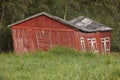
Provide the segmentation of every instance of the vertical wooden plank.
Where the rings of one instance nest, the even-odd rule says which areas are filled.
[[[64,31],[64,45],[67,46],[68,45],[67,42],[67,38],[66,31]]]
[[[51,33],[52,35],[51,31],[49,31],[49,35],[50,45],[49,43],[50,46],[49,47],[51,48],[53,44],[52,43],[52,37]]]
[[[80,50],[79,49],[78,40],[77,36],[77,32],[75,31],[74,30],[74,35],[75,39],[76,49]]]
[[[98,46],[98,51],[100,54],[102,50],[101,47],[101,36],[99,32],[97,32],[96,35],[96,39]]]
[[[59,45],[64,46],[65,46],[65,39],[64,35],[65,35],[63,31],[59,31],[59,35],[60,33],[59,38],[59,43],[60,41]]]
[[[76,38],[77,42],[78,50],[80,50],[80,40],[79,33],[80,32],[76,31],[76,36],[77,40]]]
[[[70,36],[69,40],[70,38],[71,47],[74,48],[75,48],[75,41],[74,32],[72,32],[71,31]]]
[[[68,47],[71,47],[70,36],[70,31],[68,31],[66,35],[67,37]]]
[[[17,40],[16,35],[16,29],[12,29],[11,32],[12,32],[12,36],[13,42],[14,52],[17,52],[17,47],[16,38]]]
[[[112,41],[111,36],[111,32],[109,32],[110,42],[110,53],[111,51],[111,47]]]
[[[67,35],[67,31],[64,31],[64,45],[68,47],[69,43],[68,45],[68,39],[67,41],[68,36]]]
[[[60,45],[60,40],[59,42],[60,36],[60,32],[58,31],[56,31],[56,39],[57,45]]]
[[[54,31],[54,39],[55,43],[54,41],[55,45],[59,44],[57,42],[57,33],[58,32]]]
[[[20,36],[19,38],[20,34],[19,36],[20,32],[19,34],[19,29],[17,29],[17,38],[18,48],[18,52],[20,52]]]
[[[88,33],[86,33],[80,32],[80,35],[81,33],[84,38],[85,42],[86,51],[90,51],[89,48],[88,40],[86,39],[88,39],[90,34]]]

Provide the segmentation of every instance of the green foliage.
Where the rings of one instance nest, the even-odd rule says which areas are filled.
[[[74,49],[62,46],[56,46],[51,48],[50,48],[48,52],[59,56],[62,55],[60,56],[69,55],[74,56],[72,55],[77,56],[78,54],[78,52]]]
[[[94,54],[91,56],[90,57],[90,53],[85,53],[78,52],[69,48],[59,47],[57,45],[57,47],[51,49],[47,52],[43,51],[39,51],[32,54],[33,53],[20,54],[22,55],[10,53],[8,54],[0,54],[0,80],[120,80],[120,60],[120,55],[118,54],[102,55],[98,55]],[[60,52],[65,52],[65,56],[63,53]],[[73,56],[77,54],[75,53],[78,53],[77,56]],[[59,48],[59,51],[58,49]]]
[[[8,29],[1,29],[0,34],[0,51],[1,49],[0,53],[2,51],[6,51],[7,52],[12,50],[13,49],[12,42],[12,38],[10,34],[11,34],[11,31]]]

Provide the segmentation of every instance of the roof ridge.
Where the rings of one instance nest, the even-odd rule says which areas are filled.
[[[31,19],[37,17],[41,15],[44,15],[55,20],[67,25],[68,25],[77,30],[79,30],[79,28],[78,28],[74,25],[65,20],[63,20],[63,19],[56,16],[51,15],[45,12],[40,12],[42,13],[38,13],[32,16],[31,16],[19,21],[9,25],[7,26],[10,27],[14,25],[16,25],[23,22]]]

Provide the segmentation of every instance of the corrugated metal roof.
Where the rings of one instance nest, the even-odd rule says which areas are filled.
[[[69,21],[66,21],[58,17],[48,14],[44,12],[40,13],[39,13],[27,18],[25,18],[25,19],[9,25],[7,26],[9,27],[19,24],[23,22],[34,18],[39,16],[44,15],[49,17],[53,19],[66,25],[69,25],[70,27],[76,29],[74,30],[78,30],[86,32],[90,32],[105,31],[111,31],[112,29],[104,25],[92,20],[92,19],[87,18],[83,16],[81,16],[77,18],[73,19]]]
[[[104,25],[93,20],[83,16],[80,16],[80,17],[70,20],[69,22],[74,25],[81,30],[87,32],[91,32],[104,31],[111,31],[112,29],[111,28]]]

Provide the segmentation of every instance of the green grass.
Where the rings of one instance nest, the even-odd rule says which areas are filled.
[[[9,54],[0,54],[0,80],[120,80],[120,54],[101,55],[94,54],[90,53],[79,52],[72,49],[61,47],[56,47],[51,49],[47,52],[41,51],[36,52],[32,54],[26,54],[20,55],[11,53]]]

